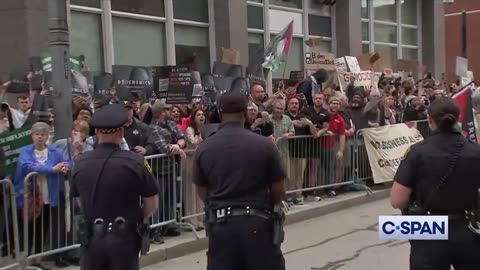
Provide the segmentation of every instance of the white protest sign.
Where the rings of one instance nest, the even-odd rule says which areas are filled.
[[[356,57],[350,56],[345,56],[346,61],[350,72],[360,72],[361,70],[359,63]]]
[[[465,77],[469,76],[468,75],[467,73],[468,71],[468,59],[458,56],[456,58],[456,76]]]
[[[340,57],[335,59],[335,63],[336,69],[337,71],[348,72],[348,66],[345,58],[344,57]]]
[[[364,87],[366,91],[378,92],[378,82],[377,75],[372,71],[349,72],[337,71],[339,84],[342,91],[346,91],[345,90],[350,82],[351,75],[355,77],[354,87]]]
[[[398,124],[396,125],[390,125],[377,128],[370,128],[362,130],[364,140],[370,165],[372,169],[374,184],[392,181],[400,163],[411,146],[424,139],[423,138],[419,131],[414,127],[410,128],[405,124]]]

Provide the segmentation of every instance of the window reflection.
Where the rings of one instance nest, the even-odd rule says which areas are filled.
[[[111,6],[112,10],[117,11],[147,15],[165,17],[164,5],[164,1],[162,0],[111,0]]]
[[[392,22],[396,22],[397,18],[396,13],[396,9],[395,0],[374,0],[369,3],[372,4],[374,9],[374,16],[376,20],[387,21]]]

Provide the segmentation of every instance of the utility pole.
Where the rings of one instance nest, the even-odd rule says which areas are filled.
[[[67,8],[69,8],[66,0],[48,0],[48,29],[49,49],[52,60],[52,75],[53,93],[49,93],[53,100],[54,108],[54,127],[55,129],[54,140],[70,137],[72,125],[72,103],[71,80],[70,55],[69,48],[69,31],[67,17]]]
[[[467,58],[467,11],[465,10],[463,10],[462,15],[462,57]]]

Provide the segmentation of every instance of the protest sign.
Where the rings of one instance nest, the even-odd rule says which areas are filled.
[[[47,53],[45,53],[40,56],[36,56],[30,57],[31,70],[34,74],[41,75],[43,71],[47,71],[51,72],[52,70],[52,60],[51,56]],[[70,60],[71,70],[74,71],[80,72],[83,70],[84,64],[84,60],[85,60],[83,56],[76,57],[71,55]]]
[[[345,90],[350,82],[350,77],[353,76],[355,77],[354,87],[364,87],[368,91],[378,91],[377,79],[377,75],[371,71],[349,72],[337,71],[339,85],[342,91],[346,91]]]
[[[169,74],[171,70],[172,66],[160,66],[156,67],[152,67],[153,89],[154,92],[157,97],[157,98],[162,99],[167,97],[169,78]]]
[[[213,69],[213,73],[215,76],[222,77],[231,77],[235,78],[244,76],[243,67],[240,65],[229,64],[216,61],[214,63]]]
[[[0,134],[0,146],[4,152],[5,158],[5,163],[7,175],[14,176],[19,155],[21,151],[21,148],[27,145],[32,144],[31,131],[31,126],[24,126],[22,128]]]
[[[305,55],[305,69],[310,70],[316,70],[321,69],[330,70],[334,70],[336,69],[335,64],[335,58],[334,54],[321,52],[320,51],[316,51],[315,48],[310,48],[313,52],[306,52]]]
[[[7,90],[9,94],[10,93],[28,93],[29,91],[29,82],[26,77],[28,72],[28,70],[20,68],[16,69],[13,69],[11,73],[10,74],[10,84]]]
[[[334,63],[336,71],[351,72],[360,72],[361,70],[359,63],[356,57],[348,56],[338,58],[334,59]]]
[[[364,140],[370,165],[372,169],[374,184],[392,181],[400,163],[410,147],[418,142],[424,139],[418,130],[414,128],[410,128],[405,124],[398,124],[396,125],[391,125],[378,128],[370,128],[362,130]]]
[[[71,82],[72,80],[72,96],[90,97],[93,96],[94,90],[93,73],[91,72],[87,72],[79,73],[81,72],[72,71]]]
[[[237,50],[230,48],[223,48],[223,47],[221,48],[222,52],[222,62],[228,64],[230,64],[239,65],[240,61],[240,52]]]
[[[166,101],[167,104],[188,104],[192,103],[193,81],[192,74],[189,66],[172,66],[171,70],[169,74],[169,84]]]
[[[469,59],[458,56],[456,58],[456,76],[462,77],[466,77],[469,75],[467,74],[468,68],[468,60]]]
[[[120,100],[147,100],[151,96],[153,92],[153,88],[152,69],[148,67],[130,66],[124,65],[114,65],[113,70],[114,82],[117,94]]]
[[[104,101],[110,99],[110,91],[114,84],[114,79],[112,74],[108,73],[102,73],[94,77],[94,97],[95,99]]]

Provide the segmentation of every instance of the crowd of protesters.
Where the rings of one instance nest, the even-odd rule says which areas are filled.
[[[245,128],[271,139],[277,146],[282,155],[289,177],[288,189],[297,191],[289,196],[290,204],[303,204],[305,199],[319,201],[321,195],[336,196],[338,191],[333,187],[304,192],[300,189],[328,185],[353,179],[353,139],[357,130],[411,121],[425,120],[427,107],[436,97],[454,93],[459,87],[453,84],[447,92],[444,87],[428,76],[416,82],[411,78],[397,79],[381,75],[378,85],[378,91],[371,91],[362,87],[355,87],[355,77],[343,92],[337,85],[323,85],[325,71],[320,70],[305,79],[294,87],[286,87],[292,83],[282,81],[275,86],[271,96],[267,96],[264,86],[257,84],[251,85]],[[88,125],[93,113],[109,103],[122,103],[129,110],[129,120],[126,125],[122,148],[146,156],[162,154],[172,157],[172,162],[159,162],[157,158],[149,160],[162,188],[159,222],[175,218],[176,199],[174,186],[178,175],[183,175],[183,210],[186,215],[202,212],[203,205],[196,199],[189,175],[191,175],[192,154],[197,145],[206,139],[202,130],[205,125],[219,122],[219,114],[215,106],[198,104],[169,104],[160,99],[120,101],[112,87],[109,100],[98,101],[82,97],[74,97],[72,103],[73,112],[71,137],[53,141],[55,119],[52,112],[31,127],[33,144],[21,149],[16,174],[11,176],[15,185],[20,224],[27,222],[42,229],[28,235],[31,241],[28,249],[39,252],[44,244],[39,240],[42,233],[50,234],[51,248],[61,247],[70,235],[53,233],[66,225],[65,220],[67,192],[64,182],[77,156],[96,147],[95,133]],[[29,121],[32,99],[49,94],[42,89],[36,93],[32,89],[29,94],[17,96],[17,104],[2,105],[0,127],[0,133],[21,127]],[[180,234],[179,228],[171,224],[152,231],[152,243],[163,243],[163,236],[176,236]],[[55,264],[60,267],[78,263],[78,252],[66,252],[55,257]],[[39,173],[35,183],[36,194],[24,202],[24,194],[31,191],[31,187],[24,187],[24,180],[29,172]],[[189,220],[197,230],[203,230],[202,220],[194,218]],[[4,102],[9,82],[0,85],[0,95]],[[480,96],[474,97],[474,106],[480,114]],[[0,160],[0,177],[5,177],[4,160]],[[5,226],[0,226],[2,242],[6,242]],[[21,209],[29,203],[29,213],[25,216]],[[37,259],[34,264],[46,270]],[[39,211],[34,211],[43,208],[41,220]],[[4,155],[0,148],[0,159]]]

